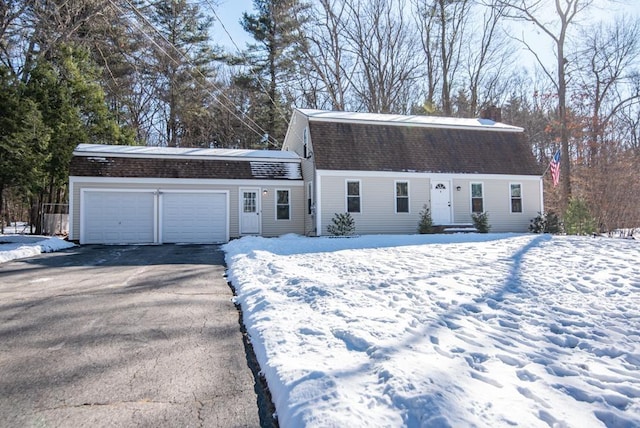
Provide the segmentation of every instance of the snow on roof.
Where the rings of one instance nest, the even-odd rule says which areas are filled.
[[[286,161],[293,161],[301,159],[296,153],[288,151],[274,150],[221,149],[219,148],[188,148],[141,146],[115,145],[87,144],[80,144],[75,149],[73,154],[77,156],[94,156],[99,155],[137,157],[153,157],[157,156],[181,158],[183,157],[206,158],[232,158],[236,160],[245,160],[264,159]]]
[[[471,118],[461,118],[432,116],[385,114],[320,110],[310,109],[296,109],[301,113],[314,121],[340,121],[354,123],[363,123],[393,125],[406,126],[418,126],[448,128],[464,128],[482,130],[494,130],[499,131],[524,132],[523,128],[493,121],[489,119]]]

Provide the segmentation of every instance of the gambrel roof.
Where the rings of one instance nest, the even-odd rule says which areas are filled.
[[[298,111],[308,118],[310,135],[317,169],[329,170],[378,171],[517,175],[541,175],[541,170],[526,140],[523,129],[487,119],[467,119],[425,116],[408,116],[364,113],[334,112],[302,109]]]

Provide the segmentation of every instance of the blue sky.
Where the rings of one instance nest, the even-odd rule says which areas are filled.
[[[242,28],[239,23],[243,12],[252,12],[252,0],[220,0],[220,5],[215,9],[218,17],[231,36],[233,40],[240,48],[244,48],[246,42],[250,42],[250,37]],[[221,26],[219,22],[214,22],[213,29],[213,33],[217,43],[221,45],[226,46],[230,49],[233,49],[233,44],[229,37]]]
[[[220,4],[216,8],[216,12],[220,21],[213,24],[213,34],[216,39],[216,43],[224,46],[233,51],[235,49],[231,40],[222,27],[222,23],[237,46],[242,49],[244,48],[246,43],[251,41],[249,36],[242,28],[239,23],[243,12],[253,12],[253,0],[219,0]],[[596,4],[601,6],[598,10],[594,11],[594,15],[599,16],[610,16],[612,18],[620,13],[630,14],[632,16],[640,17],[640,0],[619,0],[611,2],[610,0],[595,0]]]

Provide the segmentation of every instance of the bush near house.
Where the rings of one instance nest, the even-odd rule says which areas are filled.
[[[352,216],[348,213],[336,213],[332,219],[332,224],[328,225],[327,228],[328,233],[334,236],[349,236],[355,234],[355,222]]]
[[[436,233],[433,227],[433,223],[430,211],[428,207],[424,205],[420,213],[420,218],[418,226],[418,232],[421,234],[427,234]]]
[[[487,212],[483,212],[481,213],[472,213],[471,215],[474,225],[476,229],[479,233],[488,233],[492,226],[489,223],[489,217]]]
[[[537,217],[531,220],[529,227],[529,231],[533,233],[544,233],[557,234],[562,232],[562,224],[560,220],[558,215],[551,211],[549,212],[541,213],[539,212]]]

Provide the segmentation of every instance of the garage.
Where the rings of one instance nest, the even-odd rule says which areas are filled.
[[[128,191],[110,190],[84,190],[82,198],[81,214],[84,218],[81,244],[138,244],[161,243],[219,243],[228,241],[227,192],[201,192],[159,189],[155,190],[129,190]]]
[[[74,151],[70,166],[69,185],[69,240],[84,244],[211,244],[228,242],[232,238],[248,235],[277,236],[286,233],[303,233],[305,201],[300,158],[293,152],[270,150],[130,146],[79,144]],[[276,197],[279,193],[288,195],[288,218],[278,218]],[[249,223],[247,217],[245,196],[249,194],[254,198]]]
[[[162,192],[160,196],[162,201],[161,206],[161,242],[166,243],[218,243],[227,241],[227,230],[228,226],[226,194],[222,193],[182,192]]]
[[[95,243],[114,244],[141,243],[155,243],[155,211],[154,206],[155,194],[151,191],[84,191],[82,197],[82,207],[81,212],[83,219],[82,223],[84,227],[81,242],[89,244]]]

